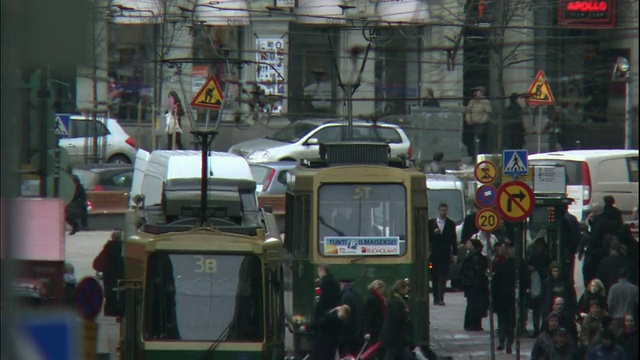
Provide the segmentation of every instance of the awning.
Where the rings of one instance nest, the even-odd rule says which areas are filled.
[[[343,0],[298,0],[298,5],[295,9],[296,19],[297,23],[305,24],[326,25],[341,25],[346,23],[345,4]]]
[[[245,26],[250,24],[250,18],[248,5],[246,0],[219,0],[215,1],[209,0],[197,0],[195,10],[196,20],[203,22],[203,26]]]
[[[111,22],[118,24],[139,24],[158,23],[162,21],[163,12],[164,10],[161,0],[114,0],[110,8],[111,14],[110,18]]]
[[[429,19],[428,5],[426,0],[379,0],[376,10],[376,14],[381,22],[390,23],[394,25],[414,25],[427,23]]]

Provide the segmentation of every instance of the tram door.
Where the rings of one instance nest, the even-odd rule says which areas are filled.
[[[120,296],[124,296],[124,314],[122,323],[120,344],[121,348],[121,360],[136,360],[142,358],[141,337],[141,316],[142,294],[142,282],[133,280],[119,280]]]

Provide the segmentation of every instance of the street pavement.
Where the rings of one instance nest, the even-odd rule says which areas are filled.
[[[442,359],[467,359],[472,360],[491,359],[489,317],[483,319],[483,327],[484,331],[470,332],[463,330],[463,323],[466,301],[463,292],[446,292],[445,298],[446,306],[431,306],[430,316],[431,320],[431,327],[432,350]],[[104,244],[110,237],[110,231],[80,231],[74,235],[66,237],[66,261],[74,265],[78,281],[87,276],[96,276],[92,266],[93,259],[98,255]],[[97,350],[101,360],[105,359],[116,360],[116,346],[119,340],[119,326],[113,317],[105,317],[101,313],[96,320],[98,325],[97,344]],[[520,339],[520,359],[529,359],[534,340],[528,337]],[[578,295],[582,292],[583,286],[581,280],[581,262],[576,263],[576,290]],[[514,353],[509,355],[496,350],[496,359],[516,359],[516,346],[514,342]],[[529,321],[528,326],[529,333],[533,330]],[[493,324],[497,328],[497,319]],[[496,347],[498,341],[496,336],[495,343]]]

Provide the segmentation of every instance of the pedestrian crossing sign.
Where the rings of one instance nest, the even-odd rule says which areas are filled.
[[[55,126],[54,131],[55,135],[59,136],[60,137],[68,137],[69,135],[69,121],[70,115],[56,114],[55,121]]]
[[[221,90],[221,87],[217,80],[215,76],[211,76],[203,85],[198,92],[194,97],[191,103],[192,107],[200,108],[217,110],[221,108],[224,96]]]
[[[528,172],[528,162],[527,160],[528,154],[527,150],[520,149],[518,150],[504,150],[502,158],[503,160],[503,173],[509,175],[515,176],[527,174]]]
[[[525,101],[527,105],[555,105],[555,100],[551,91],[549,84],[546,79],[543,71],[539,70],[530,87],[529,88]]]

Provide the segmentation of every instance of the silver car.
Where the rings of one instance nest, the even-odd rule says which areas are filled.
[[[98,141],[97,147],[99,160],[111,163],[122,163],[131,164],[135,158],[135,154],[137,150],[135,140],[125,132],[116,120],[109,118],[105,120],[104,118],[99,118],[95,121],[81,115],[72,115],[69,120],[68,137],[62,137],[59,141],[59,146],[67,150],[71,165],[74,165],[86,163],[91,153],[93,128],[94,123]]]
[[[229,152],[245,157],[249,163],[255,163],[292,160],[297,161],[301,159],[319,157],[319,143],[344,141],[347,137],[347,122],[343,120],[301,120],[292,123],[268,136],[239,143],[230,148]],[[376,123],[358,120],[353,122],[353,141],[382,142],[389,144],[392,157],[402,157],[411,158],[412,152],[409,139],[402,129],[395,125],[380,122]]]

